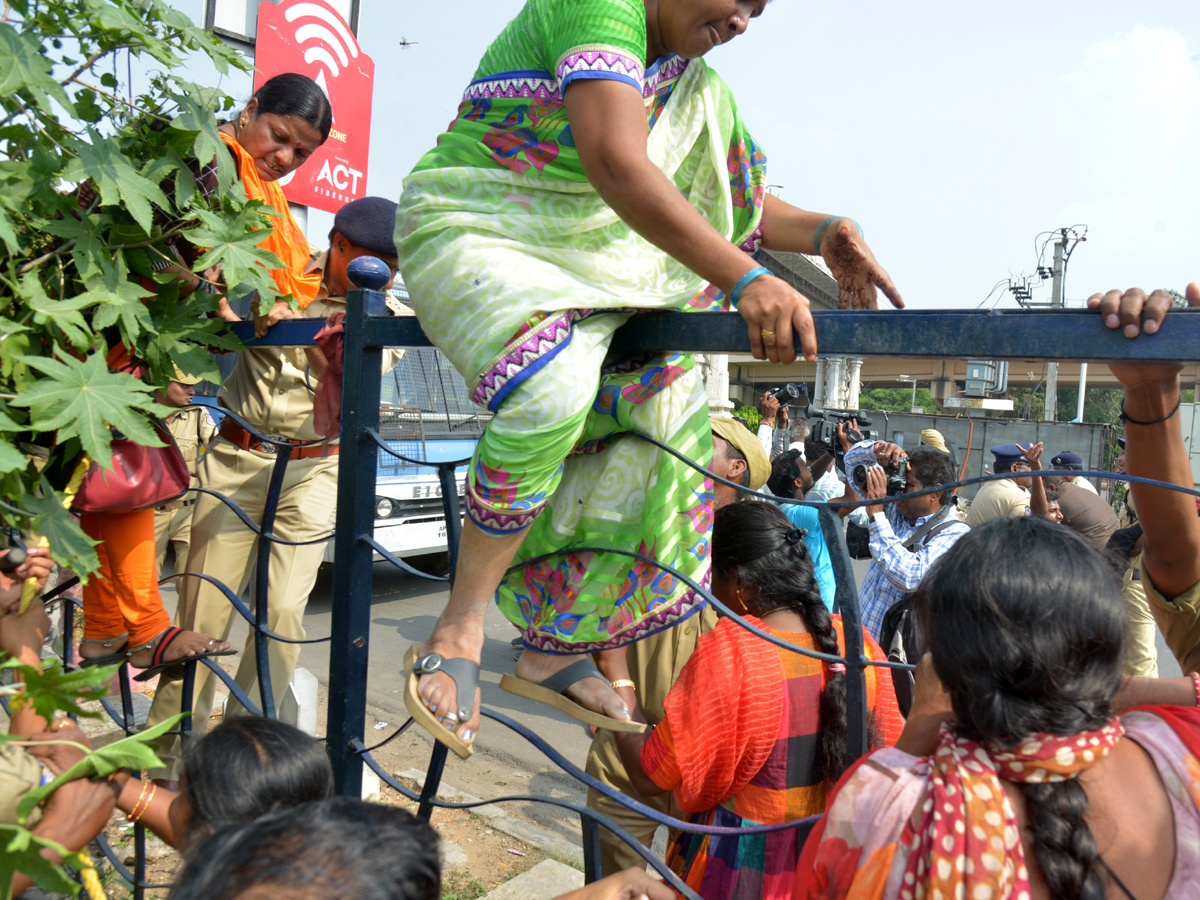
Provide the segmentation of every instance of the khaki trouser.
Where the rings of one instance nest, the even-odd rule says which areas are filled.
[[[603,730],[598,732],[589,751],[586,772],[608,785],[662,813],[678,818],[684,817],[670,792],[653,797],[646,797],[638,793],[631,784],[619,756],[614,735],[609,731]],[[589,787],[586,803],[588,807],[602,814],[628,831],[647,848],[651,848],[658,824]],[[615,836],[607,829],[601,827],[600,838],[602,875],[612,875],[631,867],[646,868],[646,862],[631,846]]]
[[[1157,627],[1149,605],[1141,577],[1141,553],[1131,559],[1124,576],[1122,592],[1127,615],[1127,640],[1123,670],[1125,675],[1158,678],[1156,637]]]
[[[257,538],[221,500],[202,493],[193,509],[192,536],[185,572],[209,575],[240,595],[249,583]],[[309,540],[331,534],[335,516],[338,457],[289,460],[274,525],[275,536],[292,541]],[[323,557],[324,545],[287,546],[273,543],[270,552],[267,627],[284,638],[304,639],[303,614]],[[261,521],[275,455],[240,449],[222,438],[212,443],[201,464],[200,479],[205,486],[232,498],[256,523]],[[230,632],[232,605],[217,587],[197,577],[178,580],[180,595],[177,619],[179,626],[225,639]],[[269,663],[273,697],[278,704],[292,676],[301,649],[299,644],[271,642]],[[216,684],[207,666],[196,666],[193,729],[202,736],[211,712]],[[182,679],[161,677],[148,724],[148,728],[180,712]],[[253,702],[259,703],[253,635],[249,636],[235,679]],[[160,751],[170,777],[179,776],[179,738],[167,738]],[[227,711],[236,716],[241,706],[232,702]]]
[[[683,667],[694,651],[700,637],[713,629],[717,622],[716,611],[706,605],[702,610],[683,622],[631,645],[627,650],[628,663],[640,707],[648,722],[656,725],[664,716],[663,702]],[[612,733],[601,730],[593,740],[586,763],[586,771],[603,782],[659,811],[680,819],[683,815],[670,793],[648,798],[641,795],[633,788],[625,771]],[[589,788],[587,805],[627,829],[647,847],[651,847],[657,824]],[[645,862],[634,850],[606,829],[601,828],[601,862],[603,875],[610,875],[632,866],[644,868]]]
[[[173,546],[175,553],[175,569],[183,572],[188,556],[196,494],[190,492],[183,496],[190,504],[173,509],[154,509],[156,568],[161,578],[165,562],[168,545]],[[178,503],[185,501],[174,501]]]
[[[1200,581],[1171,601],[1167,601],[1148,578],[1143,567],[1141,567],[1141,579],[1151,611],[1168,647],[1176,658],[1184,674],[1200,671]]]

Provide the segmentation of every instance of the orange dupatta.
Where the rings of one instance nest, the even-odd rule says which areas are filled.
[[[304,270],[310,259],[310,248],[304,235],[291,215],[287,200],[279,183],[262,181],[252,159],[234,138],[220,132],[221,139],[231,150],[237,159],[239,175],[249,199],[265,202],[279,214],[267,235],[257,246],[274,254],[284,263],[283,268],[270,270],[280,292],[295,296],[301,308],[305,308],[315,300],[321,284],[321,273],[305,275]]]

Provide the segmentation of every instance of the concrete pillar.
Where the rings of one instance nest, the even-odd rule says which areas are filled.
[[[822,357],[817,358],[814,379],[814,391],[811,403],[818,407],[826,407],[825,396],[825,382],[826,358]]]
[[[848,410],[858,410],[859,404],[861,381],[860,376],[863,363],[863,358],[848,358],[847,363],[847,375],[846,404],[844,408]]]
[[[841,357],[829,357],[826,362],[825,395],[825,406],[835,409],[845,409],[844,401],[845,397],[844,383],[845,359]]]
[[[729,399],[729,385],[728,354],[708,354],[706,358],[706,370],[705,384],[711,414],[720,417],[730,416],[735,406]]]
[[[285,694],[279,701],[278,716],[279,720],[296,727],[300,730],[315,737],[317,732],[318,679],[306,668],[297,668]]]

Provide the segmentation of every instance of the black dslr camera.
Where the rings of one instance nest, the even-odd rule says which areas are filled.
[[[806,388],[803,384],[789,383],[767,392],[783,405],[788,405],[793,401],[797,400],[800,396],[806,394]]]
[[[907,471],[908,463],[907,459],[901,458],[892,466],[882,466],[887,480],[887,487],[886,492],[887,496],[895,496],[904,493],[907,479]],[[859,464],[855,467],[851,475],[854,485],[861,491],[865,492],[866,487],[868,466]]]

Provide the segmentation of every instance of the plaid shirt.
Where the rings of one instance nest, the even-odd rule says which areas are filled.
[[[913,592],[934,563],[949,549],[952,544],[971,529],[953,508],[945,521],[955,523],[924,539],[913,551],[904,547],[903,542],[931,517],[923,517],[912,523],[899,513],[895,502],[884,505],[884,513],[871,517],[869,526],[872,561],[859,594],[860,613],[864,627],[878,640],[885,615],[889,608]],[[845,469],[851,473],[856,465],[875,465],[874,442],[862,441],[845,453]],[[855,486],[854,491],[861,499],[867,499]]]

